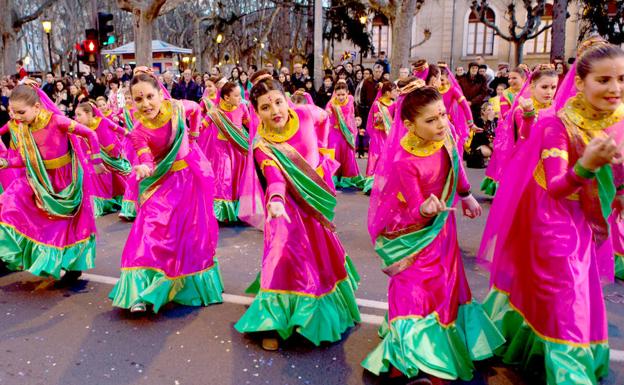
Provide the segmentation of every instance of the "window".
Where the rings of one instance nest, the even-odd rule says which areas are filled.
[[[388,20],[385,16],[377,14],[373,19],[372,24],[373,28],[372,32],[373,38],[373,45],[375,49],[375,53],[378,55],[380,51],[385,51],[388,58],[390,54],[389,49],[389,24]]]
[[[483,55],[493,55],[494,47],[494,30],[481,22],[477,13],[471,11],[468,21],[466,52],[466,56]],[[485,13],[486,19],[490,22],[495,23],[495,16],[494,11],[488,7]]]
[[[552,29],[548,29],[533,39],[526,42],[525,49],[526,54],[540,54],[549,53],[551,49],[552,37]],[[541,18],[541,23],[538,30],[543,28],[548,25],[552,24],[553,18],[553,8],[552,4],[545,4],[544,12]]]

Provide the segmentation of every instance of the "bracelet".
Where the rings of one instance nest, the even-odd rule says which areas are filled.
[[[282,195],[278,194],[273,194],[269,197],[268,202],[271,203],[273,199],[273,198],[277,198],[282,202],[280,203],[285,204],[285,199]]]
[[[536,113],[534,109],[527,111],[523,111],[523,116],[526,118],[528,118],[536,116]]]
[[[471,191],[466,191],[468,192],[458,192],[459,197],[463,200],[468,198],[472,196]]]
[[[101,154],[99,153],[94,153],[96,154],[92,154],[91,157],[92,160],[99,159],[101,159]]]
[[[580,161],[577,161],[575,164],[573,169],[576,174],[577,175],[582,178],[586,179],[590,179],[594,178],[596,174],[592,171],[587,169],[580,164]]]

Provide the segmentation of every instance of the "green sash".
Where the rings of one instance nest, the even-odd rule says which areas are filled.
[[[249,135],[247,131],[236,126],[228,117],[225,113],[218,109],[212,109],[207,112],[212,121],[217,127],[224,137],[240,152],[246,155],[248,153],[249,139]]]
[[[335,195],[326,183],[301,155],[293,147],[286,143],[278,143],[270,142],[263,138],[257,137],[255,145],[275,162],[284,175],[287,181],[294,198],[316,218],[324,225],[332,229],[334,228],[332,222],[334,218],[337,201]]]
[[[114,158],[107,154],[105,151],[101,150],[100,152],[102,160],[108,167],[125,175],[128,175],[132,171],[132,167],[129,161],[122,157],[118,158]]]
[[[384,272],[392,276],[404,270],[411,265],[414,259],[418,257],[418,253],[431,244],[438,235],[445,224],[449,215],[448,210],[437,215],[431,224],[416,231],[412,231],[397,237],[389,238],[383,235],[377,237],[375,245],[375,249],[382,259],[383,262]],[[449,136],[445,145],[446,148],[452,161],[452,167],[447,177],[441,198],[445,200],[447,207],[451,207],[454,201],[456,192],[459,169],[459,157],[455,143]]]
[[[134,123],[131,116],[130,111],[128,108],[124,107],[123,111],[124,113],[124,120],[128,131],[132,131],[134,128]]]
[[[506,99],[509,104],[510,107],[510,109],[513,104],[515,98],[515,94],[508,88],[503,91],[502,96]]]
[[[160,185],[164,177],[170,170],[177,157],[180,148],[184,137],[185,129],[185,115],[183,107],[179,102],[172,100],[173,112],[171,120],[172,126],[172,133],[174,140],[170,150],[167,154],[156,166],[152,175],[140,181],[139,186],[139,204],[142,204],[150,198]]]
[[[339,127],[342,134],[349,146],[353,149],[355,148],[355,140],[354,136],[348,127],[343,114],[341,107],[331,103],[332,108],[339,124]]]
[[[392,125],[392,119],[389,112],[388,108],[383,103],[379,102],[378,101],[379,109],[380,113],[381,113],[384,126],[384,127],[386,134],[389,134],[390,129]]]
[[[83,196],[82,183],[83,185],[83,171],[77,156],[76,157],[70,142],[69,152],[71,157],[72,171],[72,180],[70,184],[59,192],[55,191],[38,148],[31,131],[22,125],[11,126],[11,132],[12,140],[16,143],[25,166],[27,179],[35,195],[35,201],[38,207],[53,216],[66,218],[74,216],[78,211],[81,205]]]
[[[598,186],[598,192],[602,213],[605,220],[608,224],[608,219],[612,212],[612,205],[616,195],[616,190],[611,165],[607,164],[599,169],[596,173],[596,178]]]

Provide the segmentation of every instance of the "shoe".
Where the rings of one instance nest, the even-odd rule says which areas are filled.
[[[64,283],[73,283],[77,281],[82,274],[82,272],[80,271],[73,271],[69,270],[71,271],[66,271],[60,281]]]
[[[0,260],[0,277],[7,275],[13,272],[13,271],[9,269],[4,261]]]
[[[270,351],[274,351],[278,350],[279,346],[279,342],[277,338],[264,338],[262,341],[262,348],[265,350]]]
[[[147,311],[147,305],[143,302],[138,302],[131,307],[130,310],[131,313],[142,313]]]

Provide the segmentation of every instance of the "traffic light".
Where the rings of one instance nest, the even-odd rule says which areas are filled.
[[[84,62],[86,62],[88,61],[88,57],[85,53],[85,49],[83,43],[76,43],[75,46],[77,56],[77,60]]]
[[[113,44],[115,41],[114,31],[113,20],[113,15],[109,13],[98,12],[98,29],[99,41],[101,46],[105,46]]]
[[[84,55],[86,59],[85,62],[89,64],[95,64],[97,61],[97,55],[99,55],[99,51],[98,32],[96,29],[86,29],[85,32],[85,39],[82,44],[84,51]]]

